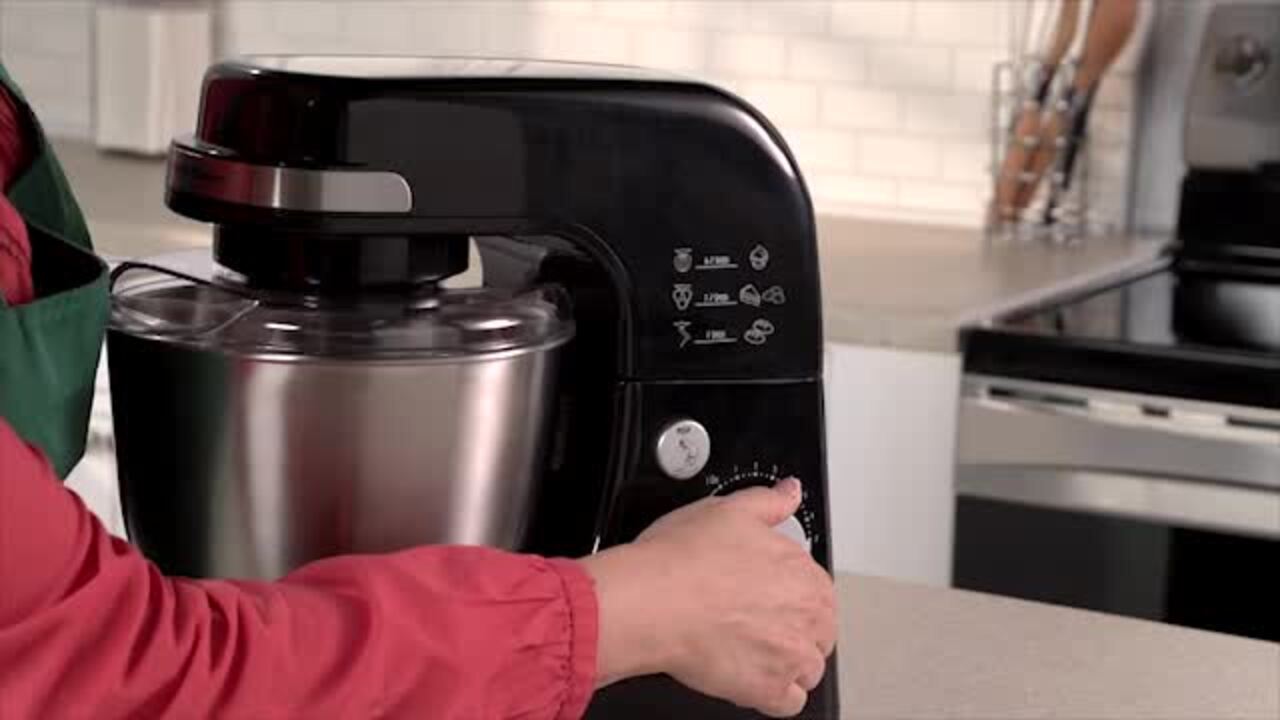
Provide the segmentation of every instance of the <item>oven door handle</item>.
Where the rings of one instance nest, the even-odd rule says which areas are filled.
[[[957,474],[957,491],[960,496],[1015,503],[1051,509],[1127,518],[1154,523],[1280,540],[1280,493],[1259,488],[1085,469],[1020,466],[962,465]]]
[[[961,403],[957,455],[957,490],[958,494],[1083,512],[1106,514],[1269,537],[1280,537],[1280,428],[1271,412],[1057,385],[967,376]],[[1152,407],[1161,407],[1162,413],[1148,414]]]

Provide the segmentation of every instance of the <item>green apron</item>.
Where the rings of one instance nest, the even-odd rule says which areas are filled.
[[[45,453],[60,476],[65,478],[83,454],[100,348],[108,313],[107,267],[93,254],[87,228],[62,171],[36,121],[4,69],[0,65],[0,82],[27,116],[34,135],[34,160],[9,188],[8,198],[27,223],[32,249],[35,301],[16,307],[8,307],[0,296],[0,413],[18,433]]]

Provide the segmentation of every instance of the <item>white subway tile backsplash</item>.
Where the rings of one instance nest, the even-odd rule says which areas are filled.
[[[614,20],[631,23],[652,24],[662,23],[668,19],[671,3],[666,0],[599,0],[596,4],[595,9],[596,15],[603,19]]]
[[[1136,78],[1131,74],[1116,72],[1112,72],[1104,75],[1097,89],[1094,101],[1095,107],[1106,108],[1127,111],[1131,109],[1134,103],[1134,96],[1136,88]]]
[[[709,40],[706,32],[699,30],[655,28],[642,28],[636,30],[634,49],[635,58],[634,62],[643,66],[688,73],[699,73],[706,70]]]
[[[26,99],[47,131],[52,132],[88,131],[90,125],[91,101],[90,83],[87,62],[69,62],[61,56],[29,53],[6,54],[6,69],[21,87]]]
[[[593,15],[597,3],[593,0],[522,0],[530,13],[538,15],[559,15],[573,17],[585,17]]]
[[[88,58],[92,25],[93,3],[89,0],[50,0],[15,2],[11,0],[3,4],[3,21],[0,25],[0,45],[8,55],[11,50],[22,49],[71,57]]]
[[[1118,186],[1123,187],[1122,181],[1128,178],[1132,162],[1128,154],[1117,152],[1112,148],[1100,145],[1091,145],[1088,154],[1088,171],[1091,187],[1101,186],[1105,189]]]
[[[855,168],[856,160],[856,139],[852,133],[824,130],[805,129],[785,131],[784,135],[789,146],[796,157],[802,171],[806,177],[830,170],[848,171]]]
[[[748,80],[736,84],[736,88],[746,100],[756,107],[772,121],[793,126],[812,124],[817,118],[818,93],[815,86],[791,81]]]
[[[378,48],[380,52],[395,54],[416,54],[422,52],[420,39],[415,30],[413,7],[401,0],[360,0],[362,2],[344,5],[345,13],[342,19],[345,44],[354,52],[359,52],[363,49]]]
[[[747,19],[749,28],[754,31],[783,34],[789,36],[822,34],[826,31],[830,12],[830,3],[826,0],[751,0],[748,5]]]
[[[710,48],[711,66],[713,70],[730,75],[773,77],[783,75],[786,66],[785,41],[780,37],[762,34],[721,33],[712,36]]]
[[[955,51],[953,70],[953,88],[962,91],[990,93],[993,86],[993,75],[996,64],[1008,59],[1008,52],[999,48],[990,47],[986,48],[960,48]]]
[[[819,204],[851,205],[892,206],[898,202],[897,180],[840,173],[824,173],[808,180],[810,191]]]
[[[958,136],[966,139],[979,140],[985,138],[990,131],[990,101],[986,96],[969,94],[909,94],[904,97],[905,115],[905,127],[909,132],[936,135]]]
[[[860,136],[858,147],[859,168],[865,173],[899,178],[932,178],[938,175],[940,168],[941,143],[936,139],[907,137],[891,134],[865,134]]]
[[[628,63],[632,58],[631,46],[632,42],[631,31],[627,25],[596,20],[582,20],[571,18],[544,18],[521,30],[521,37],[529,42],[531,56],[541,59],[593,62]],[[506,45],[514,45],[519,41],[508,38]]]
[[[670,18],[676,25],[727,30],[746,30],[751,26],[750,11],[751,0],[679,0],[671,5]]]
[[[991,148],[987,142],[956,142],[948,142],[943,148],[942,159],[942,179],[950,181],[976,183],[990,182]]]
[[[552,16],[533,22],[522,14],[515,14],[506,3],[476,2],[457,2],[418,6],[413,26],[419,53],[445,55],[524,57],[575,60],[623,61],[629,54],[629,38],[624,27],[570,17]],[[610,47],[609,42],[618,39],[620,44]]]
[[[858,83],[864,81],[866,74],[866,54],[865,47],[854,43],[811,39],[791,39],[788,44],[788,76],[803,80],[833,81],[848,83]]]
[[[901,119],[900,98],[896,93],[873,89],[838,87],[828,87],[822,91],[820,104],[821,122],[825,125],[842,128],[888,130],[898,128]]]
[[[1009,23],[1009,4],[1002,0],[915,0],[913,38],[925,42],[952,45],[971,45],[1000,46],[1006,42]]]
[[[1112,148],[1125,146],[1129,141],[1131,134],[1131,115],[1123,111],[1105,108],[1095,107],[1091,110],[1088,122],[1088,131],[1091,141],[1096,144],[1113,146]]]
[[[879,209],[895,216],[979,222],[980,196],[988,190],[990,86],[992,67],[1007,54],[1009,19],[1021,0],[216,0],[219,55],[272,51],[484,55],[622,63],[665,69],[722,84],[758,107],[784,131],[818,202]],[[92,105],[89,87],[93,0],[0,0],[0,46],[11,69],[28,88],[47,126],[86,133]],[[1091,158],[1094,192],[1122,206],[1129,171],[1136,64],[1143,44],[1136,41],[1104,81],[1095,101]],[[1142,0],[1145,14],[1153,11],[1151,0]]]
[[[257,0],[224,0],[220,6],[217,20],[220,45],[215,52],[221,57],[271,51],[273,43],[278,36],[273,30],[268,13],[270,9]]]
[[[331,42],[336,39],[342,26],[341,15],[344,8],[341,4],[333,2],[317,2],[305,0],[273,0],[266,4],[269,8],[271,27],[277,33],[288,36],[324,39]]]
[[[874,86],[910,89],[945,89],[951,84],[951,50],[939,47],[919,47],[901,44],[871,46],[868,51],[868,82]]]
[[[911,18],[914,3],[906,0],[856,0],[850,1],[838,0],[831,4],[831,33],[836,36],[868,39],[887,40],[906,38],[910,34]]]

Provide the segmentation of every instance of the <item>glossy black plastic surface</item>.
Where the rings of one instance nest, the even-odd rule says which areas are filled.
[[[1172,255],[1161,269],[1108,287],[995,319],[991,327],[975,327],[961,331],[966,372],[1280,409],[1280,166],[1269,165],[1252,172],[1189,171],[1183,182],[1177,241]]]
[[[1280,163],[1260,167],[1256,172],[1191,170],[1184,178],[1181,191],[1177,233],[1180,256],[1186,259],[1273,265],[1280,269]]]
[[[993,327],[969,329],[963,332],[964,366],[967,372],[1280,409],[1280,326],[1275,322],[1280,301],[1280,284],[1245,282],[1233,278],[1167,269],[1090,294],[1000,319]]]
[[[811,204],[797,165],[776,130],[756,111],[731,94],[693,81],[598,67],[500,75],[418,73],[315,75],[230,63],[215,66],[206,77],[197,137],[243,162],[286,167],[391,171],[403,175],[413,194],[412,210],[404,214],[332,214],[282,211],[220,202],[170,188],[168,204],[182,214],[223,225],[216,252],[241,264],[266,262],[257,275],[297,281],[296,267],[318,268],[324,287],[341,284],[341,266],[322,243],[358,237],[404,238],[409,244],[464,234],[478,239],[486,285],[503,288],[550,282],[566,288],[578,333],[564,349],[553,433],[528,551],[573,557],[590,552],[597,537],[606,545],[626,541],[663,513],[707,495],[794,474],[803,481],[806,497],[801,519],[811,533],[814,558],[831,569],[821,380],[822,338],[817,246]],[[589,712],[591,720],[673,718],[744,720],[758,715],[698,695],[662,678],[643,678],[600,692]],[[651,453],[662,423],[683,415],[703,421],[713,436],[711,463],[699,477],[679,483],[658,472]],[[834,720],[838,715],[834,659],[826,681],[814,694],[803,718]],[[254,245],[272,243],[274,234],[297,241],[255,257]]]
[[[673,509],[712,494],[725,494],[795,475],[802,482],[804,497],[797,517],[805,529],[815,559],[830,571],[831,564],[821,382],[692,383],[684,382],[638,384],[621,389],[631,429],[622,455],[621,474],[604,529],[605,546],[629,541],[655,519]],[[624,682],[600,692],[587,713],[590,720],[648,720],[652,718],[694,718],[714,720],[760,716],[685,690],[668,679],[650,677]],[[711,439],[711,458],[702,472],[688,480],[672,480],[657,467],[654,450],[659,433],[671,420],[695,419],[707,429]],[[831,659],[825,681],[812,693],[803,718],[838,718],[835,658]]]
[[[416,237],[427,243],[440,234],[556,235],[585,248],[609,274],[618,299],[619,375],[632,378],[813,377],[821,370],[821,327],[815,230],[809,198],[796,165],[777,131],[751,107],[725,92],[689,80],[514,77],[342,77],[296,74],[228,62],[213,67],[206,78],[197,134],[200,141],[223,148],[240,160],[264,165],[392,171],[404,176],[413,193],[413,208],[408,214],[337,214],[290,212],[224,203],[170,189],[168,204],[183,215],[240,228],[261,227],[296,236],[374,235]]]
[[[1280,641],[1280,582],[1275,573],[1258,572],[1275,564],[1280,542],[1131,520],[961,496],[957,503],[954,584],[960,588],[1141,618],[1271,641]]]

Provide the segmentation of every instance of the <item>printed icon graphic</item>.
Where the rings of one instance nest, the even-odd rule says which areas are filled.
[[[785,292],[781,286],[776,285],[769,288],[763,293],[762,298],[765,303],[776,305],[783,305],[786,301]]]
[[[747,284],[740,289],[739,296],[740,303],[754,307],[760,307],[762,299],[761,295],[757,288],[752,284]]]
[[[683,311],[687,309],[692,301],[693,297],[693,292],[691,284],[678,283],[673,286],[672,299],[677,309]]]
[[[681,273],[687,273],[692,269],[694,261],[692,253],[692,248],[674,248],[673,266],[676,272]]]
[[[750,344],[759,346],[765,344],[770,336],[775,332],[775,327],[771,322],[763,318],[759,318],[754,321],[749,329],[742,336],[745,341]]]
[[[753,269],[757,271],[762,271],[768,266],[770,258],[769,251],[762,245],[756,245],[750,252],[748,258],[750,264]]]
[[[693,338],[688,329],[691,324],[691,321],[676,321],[672,324],[680,335],[680,342],[679,347],[683,348],[691,342]]]

